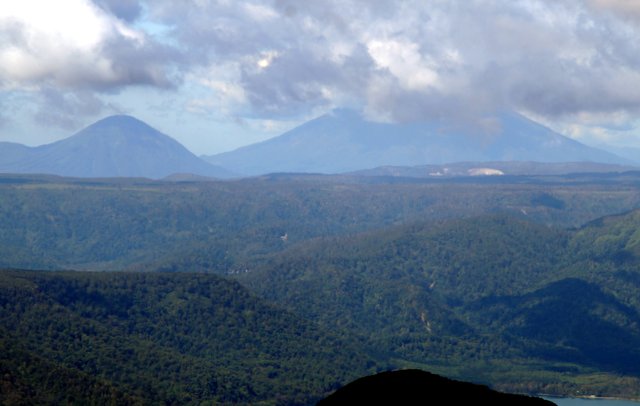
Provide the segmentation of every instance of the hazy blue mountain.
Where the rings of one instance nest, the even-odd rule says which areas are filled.
[[[118,115],[108,117],[89,126],[70,137],[53,143],[31,148],[19,144],[7,143],[0,143],[0,172],[23,173],[44,173],[80,177],[137,177],[160,178],[177,173],[191,173],[201,175],[219,177],[231,177],[231,173],[223,169],[207,163],[190,152],[178,142],[141,121],[129,116]]]
[[[636,147],[630,147],[608,146],[603,145],[598,147],[602,148],[602,149],[610,152],[629,160],[630,161],[635,164],[640,164],[640,148]]]
[[[31,152],[32,148],[21,144],[8,142],[0,142],[0,165],[3,167],[9,165],[14,165],[19,164],[19,162],[27,157]]]
[[[226,153],[205,157],[207,161],[246,175],[253,175],[274,172],[309,172],[336,173],[373,168],[386,165],[409,166],[468,161],[529,161],[548,162],[587,161],[609,163],[629,163],[613,154],[587,146],[559,134],[516,113],[503,113],[473,125],[451,125],[444,122],[423,122],[399,124],[383,123],[368,121],[355,111],[344,109],[337,109],[291,130],[275,138]]]

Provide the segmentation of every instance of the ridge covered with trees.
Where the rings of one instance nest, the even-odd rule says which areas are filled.
[[[181,182],[134,179],[70,179],[53,177],[4,175],[0,177],[0,265],[8,270],[0,271],[0,385],[5,403],[218,403],[309,404],[359,376],[390,368],[418,368],[510,392],[640,397],[640,300],[637,294],[640,284],[640,177],[629,174],[432,180],[282,175],[228,182]],[[16,268],[119,270],[127,272],[28,271]]]
[[[596,394],[614,394],[636,397],[640,374],[640,304],[637,297],[640,263],[636,243],[640,220],[637,210],[622,216],[602,219],[576,230],[561,230],[503,215],[400,226],[353,236],[318,240],[299,245],[266,260],[253,271],[238,276],[239,280],[261,295],[329,328],[356,332],[377,348],[385,350],[401,365],[419,365],[462,379],[483,381],[509,389],[563,394],[586,390]]]
[[[353,379],[375,369],[376,363],[357,343],[340,338],[290,313],[277,308],[252,295],[237,283],[206,274],[41,272],[31,271],[1,271],[0,276],[0,360],[2,404],[35,404],[84,403],[181,404],[207,402],[222,403],[307,404]]]
[[[538,223],[563,227],[575,227],[603,216],[629,210],[640,206],[640,176],[632,174],[556,177],[506,177],[502,179],[473,178],[451,179],[445,181],[367,177],[274,175],[269,177],[226,182],[168,182],[139,179],[77,179],[46,176],[0,175],[0,266],[18,268],[100,270],[139,269],[194,270],[222,273],[245,270],[248,260],[285,249],[291,245],[314,238],[350,234],[419,221],[472,217],[488,213],[503,212],[529,219]],[[286,244],[280,239],[286,234],[288,238]]]

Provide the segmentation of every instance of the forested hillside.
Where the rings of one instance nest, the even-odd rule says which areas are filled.
[[[357,344],[322,330],[312,323],[270,305],[250,294],[237,283],[206,274],[37,272],[31,271],[0,271],[0,388],[0,404],[116,403],[163,404],[195,404],[205,401],[217,403],[307,404],[361,375],[374,371],[375,363]]]
[[[248,261],[261,255],[270,254],[312,238],[349,234],[417,221],[467,217],[493,212],[505,212],[541,223],[563,227],[577,226],[605,215],[621,212],[640,206],[640,190],[636,185],[639,179],[622,175],[609,178],[536,178],[516,177],[501,180],[471,179],[441,181],[419,181],[408,179],[279,176],[230,182],[164,182],[139,179],[77,179],[4,175],[0,180],[0,266],[41,269],[67,269],[112,270],[136,267],[140,269],[195,270],[222,273],[245,270]]]
[[[113,179],[80,180],[51,177],[4,176],[0,185],[0,260],[3,267],[128,271],[119,273],[4,271],[0,274],[0,328],[3,350],[1,384],[11,402],[59,403],[72,398],[82,402],[155,403],[159,402],[196,403],[206,399],[224,402],[308,403],[356,377],[381,368],[415,367],[505,390],[528,393],[581,394],[640,397],[640,298],[640,248],[639,182],[635,174],[552,177],[506,177],[500,180],[460,178],[438,181],[403,179],[281,175],[230,182],[186,182]],[[50,370],[63,377],[67,385],[49,379]]]
[[[452,309],[463,302],[488,295],[521,292],[543,284],[545,279],[552,277],[555,259],[560,255],[568,237],[566,233],[530,223],[500,216],[485,218],[445,221],[441,223],[421,223],[409,226],[401,226],[355,236],[315,241],[291,249],[267,261],[262,261],[258,269],[240,276],[240,280],[252,287],[262,296],[283,303],[310,317],[332,325],[345,325],[369,335],[376,341],[385,340],[396,352],[419,351],[425,356],[433,356],[433,349],[422,346],[421,350],[405,341],[411,338],[421,342],[427,338],[426,332],[435,331],[451,336],[469,333],[473,330],[454,315]]]
[[[618,268],[611,264],[622,256],[612,246],[634,247],[638,212],[602,220],[575,231],[565,231],[502,215],[401,226],[354,236],[312,241],[279,254],[238,278],[258,293],[330,328],[346,327],[368,338],[375,347],[389,351],[401,365],[408,361],[464,379],[479,379],[514,390],[523,389],[561,393],[587,389],[595,393],[639,396],[636,384],[640,383],[640,305],[637,298],[638,256],[632,251],[624,251],[625,264]],[[619,239],[615,245],[604,248],[597,244],[612,233]],[[635,231],[625,234],[621,229]]]

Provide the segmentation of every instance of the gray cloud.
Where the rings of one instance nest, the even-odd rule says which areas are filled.
[[[233,93],[238,114],[255,117],[291,117],[312,109],[348,104],[363,108],[372,115],[403,121],[429,117],[482,115],[498,109],[515,109],[551,118],[582,113],[639,112],[640,103],[640,29],[635,15],[640,15],[640,8],[620,0],[466,0],[444,1],[330,0],[180,1],[94,0],[104,13],[134,27],[143,19],[162,28],[162,34],[149,32],[144,42],[114,28],[89,54],[70,58],[64,68],[44,70],[23,81],[65,94],[69,105],[84,91],[111,92],[130,86],[148,86],[179,89],[184,80],[221,82],[242,89]],[[25,27],[15,23],[1,25],[0,50],[8,43],[24,48]],[[105,71],[90,68],[104,61]],[[209,91],[220,93],[219,86]]]
[[[189,58],[182,52],[174,47],[152,42],[144,46],[140,46],[125,39],[118,37],[106,42],[102,48],[102,53],[110,62],[110,67],[115,76],[111,81],[104,83],[97,83],[96,86],[106,90],[133,85],[138,86],[142,85],[163,88],[174,88],[179,85],[182,79],[182,74]]]
[[[92,3],[79,0],[73,5],[78,8],[70,11],[60,7],[48,10],[55,13],[44,24],[32,19],[31,12],[24,7],[6,15],[0,14],[0,75],[3,79],[3,87],[20,88],[32,88],[36,86],[55,87],[69,91],[80,90],[112,91],[122,87],[140,85],[167,87],[181,76],[176,74],[176,67],[184,62],[184,55],[175,47],[161,43],[132,26],[126,26],[119,18],[126,20],[138,18],[141,5],[133,1],[100,1],[101,8]]]
[[[366,97],[365,91],[369,82],[376,73],[372,59],[362,46],[358,46],[351,54],[338,61],[332,61],[297,48],[286,51],[266,67],[262,69],[251,66],[242,70],[241,82],[257,115],[266,117],[273,116],[289,116],[303,113],[317,107],[333,107],[337,104],[348,104],[354,100],[361,100]]]
[[[96,4],[121,19],[128,22],[132,22],[138,19],[142,13],[142,3],[138,0],[95,0]]]
[[[640,3],[634,1],[624,0],[587,0],[587,4],[598,12],[607,11],[611,12],[624,19],[640,19]]]
[[[55,7],[50,9],[50,19],[43,22],[31,17],[33,12],[26,7],[0,11],[0,96],[17,91],[31,99],[30,103],[35,104],[34,120],[39,123],[66,129],[74,129],[88,117],[115,111],[101,96],[107,94],[111,95],[132,86],[145,86],[169,89],[176,89],[180,83],[188,60],[175,44],[161,43],[152,36],[143,33],[133,25],[129,25],[141,16],[142,7],[140,2],[121,0],[101,0],[94,3],[79,1],[72,2],[74,9]],[[48,10],[39,10],[40,15]]]
[[[44,88],[39,93],[39,108],[35,114],[35,118],[37,122],[46,126],[53,126],[71,131],[77,130],[86,118],[106,111],[112,114],[120,112],[118,108],[110,104],[104,102],[92,92],[86,91],[65,92],[52,88]]]
[[[432,10],[430,24],[439,28],[431,37],[415,35],[407,37],[418,42],[424,55],[434,59],[435,70],[439,76],[437,86],[421,89],[404,89],[395,81],[387,79],[386,90],[374,100],[376,109],[381,112],[391,111],[394,117],[402,120],[421,117],[457,114],[475,114],[497,109],[519,109],[550,117],[586,112],[638,111],[640,106],[639,46],[638,29],[614,18],[593,13],[580,2],[468,2],[462,7],[452,4]],[[460,63],[448,64],[442,51],[447,49],[454,49],[460,57]],[[405,31],[399,30],[395,34],[402,37]],[[523,6],[532,4],[536,6],[532,9]]]

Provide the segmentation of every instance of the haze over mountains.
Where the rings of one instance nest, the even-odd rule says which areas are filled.
[[[190,173],[200,175],[226,178],[233,175],[229,172],[203,161],[169,136],[163,134],[141,121],[130,116],[118,115],[108,117],[93,124],[70,137],[53,143],[32,148],[14,143],[0,143],[0,172],[27,173],[40,173],[80,177],[137,177],[160,178],[177,173]]]
[[[80,177],[144,177],[157,179],[177,174],[190,174],[209,177],[224,178],[282,172],[313,173],[337,173],[368,170],[384,166],[408,167],[445,164],[459,162],[592,162],[623,165],[632,162],[608,152],[587,146],[557,133],[516,113],[504,113],[470,124],[450,124],[445,122],[381,123],[367,120],[354,110],[336,109],[272,139],[213,156],[199,158],[173,139],[135,118],[123,115],[111,116],[99,121],[68,138],[50,144],[34,147],[13,143],[0,143],[0,173],[38,173]],[[500,173],[495,171],[480,174]]]
[[[391,165],[398,166],[410,166],[468,161],[475,162],[498,161],[577,162],[582,161],[621,164],[630,163],[624,159],[608,152],[587,146],[553,131],[516,113],[505,113],[468,125],[451,124],[446,122],[417,122],[402,124],[380,123],[366,120],[356,111],[345,109],[337,109],[291,130],[278,137],[226,153],[205,157],[209,162],[246,175],[254,175],[272,172],[305,172],[338,173]]]

